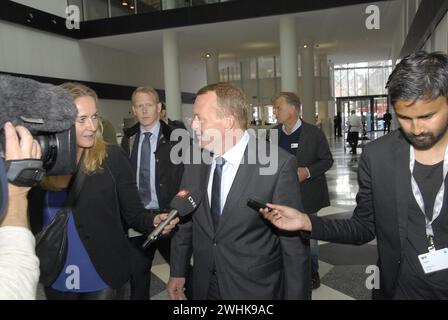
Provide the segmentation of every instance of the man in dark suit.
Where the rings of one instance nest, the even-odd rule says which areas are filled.
[[[388,133],[390,132],[390,128],[392,119],[392,116],[388,109],[384,114],[383,117],[384,124],[383,133],[385,134],[387,130],[387,134]]]
[[[170,153],[175,143],[170,140],[171,131],[175,130],[159,118],[161,109],[161,105],[157,91],[150,87],[138,87],[132,95],[132,109],[139,122],[132,127],[124,130],[124,135],[122,141],[122,146],[130,158],[133,167],[136,173],[140,196],[148,212],[153,213],[165,212],[169,211],[169,204],[171,200],[178,192],[183,170],[183,164],[175,164],[170,161]],[[141,246],[147,237],[130,228],[128,234],[134,250],[132,255],[133,263],[133,270],[131,278],[131,299],[148,300],[150,293],[151,267],[155,252],[157,248],[168,263],[170,258],[170,237],[163,237],[144,250]],[[145,150],[149,152],[145,156]]]
[[[396,67],[389,78],[387,86],[390,100],[401,127],[401,131],[395,131],[367,145],[361,157],[358,171],[359,191],[356,198],[357,205],[352,218],[347,220],[333,220],[305,215],[284,206],[269,205],[274,209],[270,212],[264,210],[263,215],[278,227],[287,230],[302,230],[311,231],[311,237],[322,240],[343,243],[362,244],[370,241],[377,237],[379,277],[379,282],[373,293],[373,298],[394,299],[448,299],[448,234],[447,183],[446,176],[448,169],[448,55],[441,53],[418,52],[405,57]]]
[[[274,113],[279,124],[275,129],[278,129],[279,146],[295,156],[297,160],[297,174],[300,184],[300,189],[304,210],[309,214],[316,215],[319,210],[330,205],[328,189],[325,172],[329,170],[333,164],[333,160],[326,137],[322,130],[315,126],[307,123],[299,118],[301,103],[299,98],[294,92],[281,92],[274,101]],[[311,276],[313,289],[319,288],[320,284],[318,257],[318,245],[316,240],[311,239],[310,243],[311,247]]]
[[[239,88],[227,83],[220,83],[203,87],[198,93],[193,109],[192,129],[203,150],[201,163],[186,165],[182,182],[183,187],[200,190],[202,194],[202,202],[191,216],[191,220],[182,224],[172,238],[171,269],[167,290],[171,299],[185,299],[183,292],[187,265],[193,254],[193,299],[309,299],[311,295],[309,249],[308,243],[300,238],[299,233],[277,232],[254,210],[247,206],[248,197],[255,197],[263,201],[274,201],[298,208],[302,208],[296,171],[295,159],[282,149],[272,145],[270,157],[271,171],[263,166],[256,148],[258,140],[247,132],[249,108],[243,93]],[[258,147],[262,146],[267,147],[266,141],[258,141]]]

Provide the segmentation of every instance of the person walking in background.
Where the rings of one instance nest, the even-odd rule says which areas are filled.
[[[348,120],[348,133],[347,140],[349,143],[351,147],[351,153],[355,155],[356,153],[357,155],[357,149],[359,138],[359,132],[362,132],[363,128],[363,125],[360,117],[356,115],[356,111],[355,110],[351,110],[351,114]]]
[[[338,112],[337,113],[334,117],[334,136],[337,137],[342,137],[342,119],[341,114],[342,113]]]
[[[383,117],[384,125],[383,130],[383,134],[387,133],[386,132],[386,130],[389,134],[391,125],[392,117],[391,112],[390,114],[388,109],[384,114]]]
[[[316,215],[319,210],[330,205],[329,195],[325,172],[329,170],[333,163],[332,155],[324,132],[315,126],[303,121],[299,117],[301,105],[300,99],[295,93],[289,92],[283,92],[278,95],[274,101],[274,113],[279,124],[275,129],[278,130],[279,142],[279,146],[295,156],[297,160],[297,174],[300,184],[300,192],[305,212],[309,214]],[[319,267],[318,258],[318,242],[312,238],[310,242],[311,250],[311,276],[313,289],[317,289],[320,285]]]

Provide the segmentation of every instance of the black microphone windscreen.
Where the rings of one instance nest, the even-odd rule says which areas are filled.
[[[198,191],[190,191],[185,189],[181,189],[172,200],[170,204],[171,208],[176,209],[180,216],[185,216],[191,212],[200,204],[201,200],[201,193]]]
[[[73,98],[68,91],[62,88],[51,84],[43,83],[30,79],[5,75],[0,75],[0,128],[3,128],[5,122],[10,121],[15,125],[22,125],[28,128],[32,132],[60,132],[69,129],[75,122],[77,111]]]

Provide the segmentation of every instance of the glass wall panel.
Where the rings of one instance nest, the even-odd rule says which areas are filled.
[[[92,20],[108,18],[109,17],[108,6],[108,1],[106,0],[84,0],[84,16],[85,20]]]
[[[138,13],[144,13],[148,12],[159,11],[161,8],[161,1],[159,0],[136,0],[137,12]]]
[[[347,70],[348,76],[348,96],[354,96],[355,94],[355,69],[349,69]]]
[[[68,0],[67,3],[69,5],[74,5],[78,7],[79,9],[80,17],[80,21],[85,21],[84,16],[83,1],[81,0]]]
[[[267,56],[269,57],[260,57],[258,58],[259,70],[259,77],[260,79],[269,78],[273,78],[274,76],[274,57],[270,56],[272,57]]]
[[[110,11],[111,17],[114,17],[127,15],[134,14],[135,12],[135,5],[133,0],[110,0]]]
[[[368,95],[367,94],[367,69],[355,69],[355,95],[360,96]]]
[[[389,76],[392,71],[392,67],[389,65],[390,61],[383,61],[370,63],[369,64],[377,65],[373,67],[367,67],[367,63],[348,64],[336,66],[333,73],[334,85],[334,91],[335,97],[354,96],[379,95],[387,94],[385,87]]]

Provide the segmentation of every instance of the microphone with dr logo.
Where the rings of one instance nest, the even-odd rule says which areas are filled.
[[[178,216],[184,216],[190,213],[197,208],[201,201],[201,196],[200,192],[196,191],[191,192],[186,189],[181,189],[171,201],[170,206],[172,209],[169,213],[166,219],[159,224],[150,234],[147,239],[142,246],[144,249],[150,244],[157,240],[160,237],[165,226]]]

